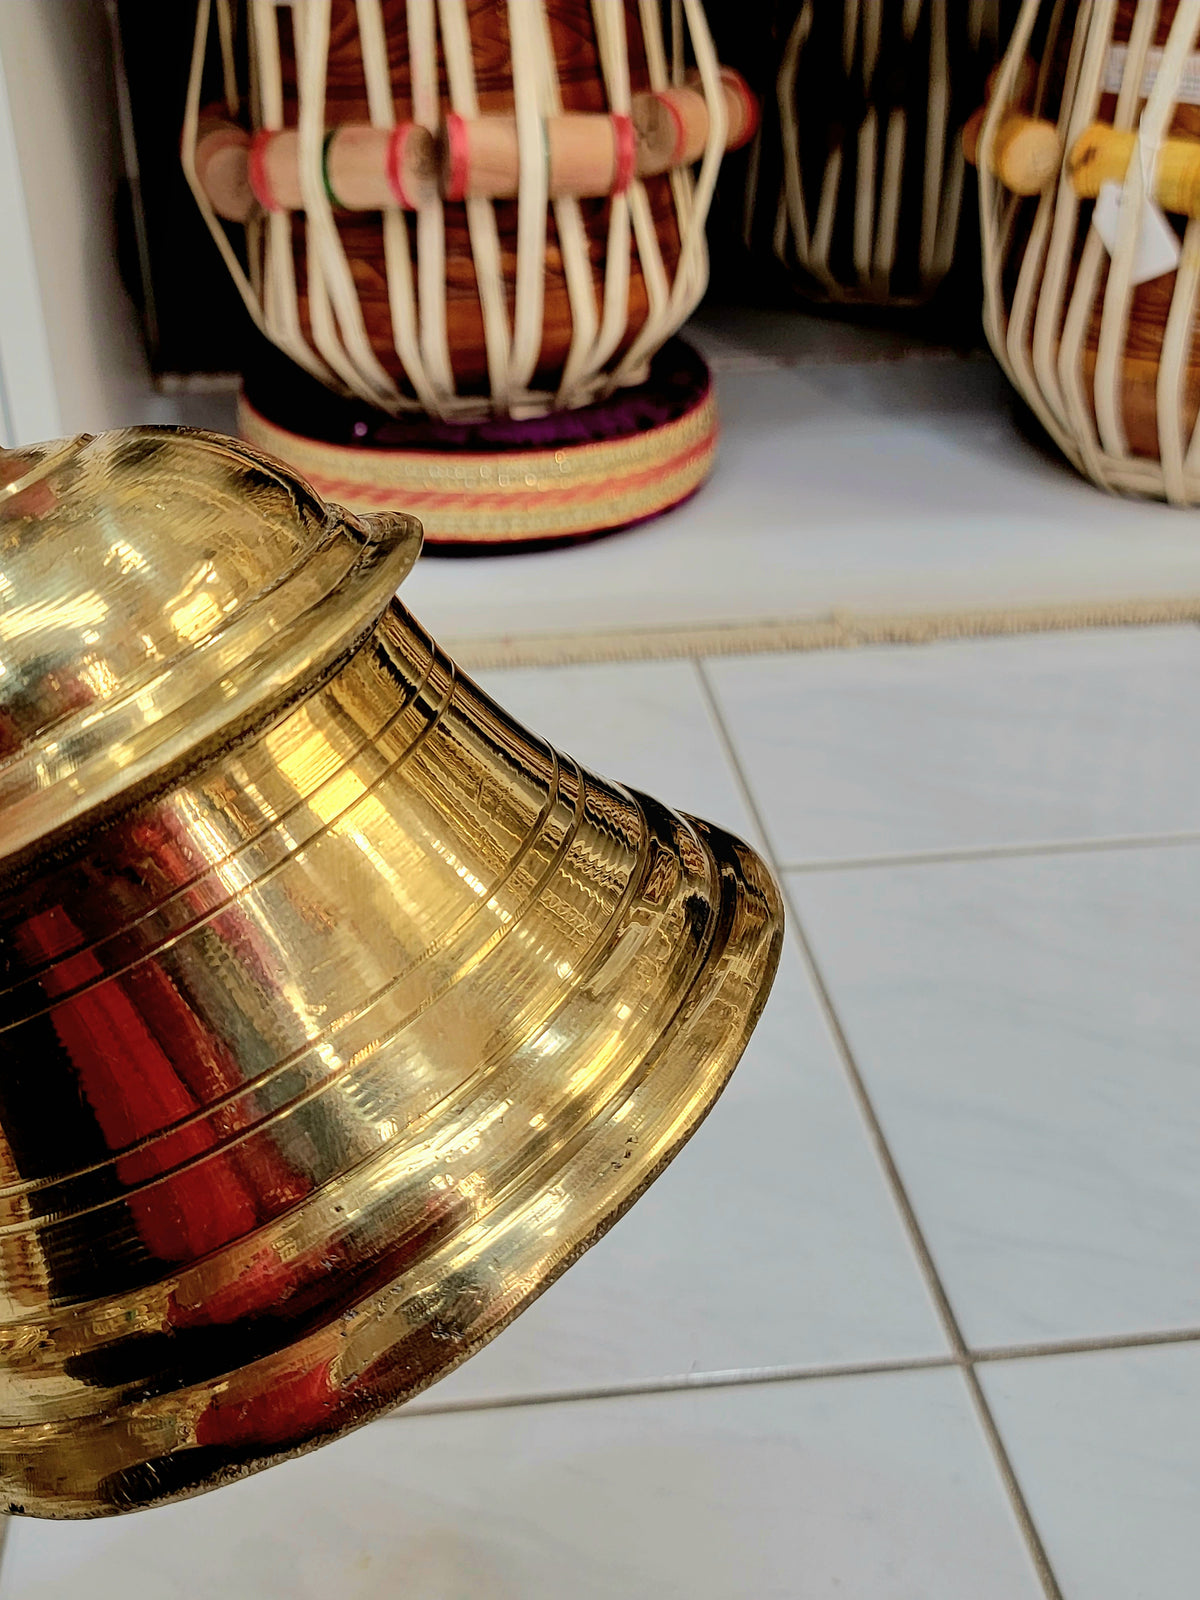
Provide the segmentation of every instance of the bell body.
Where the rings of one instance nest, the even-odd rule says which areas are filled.
[[[36,746],[53,830],[27,842],[16,800],[0,806],[0,844],[11,847],[0,878],[0,1364],[0,1493],[10,1510],[66,1518],[134,1508],[207,1488],[345,1431],[427,1386],[485,1343],[599,1236],[651,1181],[702,1118],[737,1060],[768,990],[781,936],[779,895],[761,862],[740,842],[589,773],[513,721],[458,671],[398,602],[289,676],[259,652],[255,697],[229,700],[233,720],[196,744],[174,734],[128,787],[91,806],[79,788],[102,791],[111,738],[89,755],[83,724],[133,715],[222,637],[220,623],[171,652],[157,633],[136,672],[119,654],[137,609],[157,594],[147,541],[104,533],[139,589],[72,668],[63,649],[24,647],[36,599],[0,622],[0,655],[22,651],[24,692],[4,712],[10,770]],[[0,510],[0,531],[16,541],[52,519],[33,484]],[[216,570],[218,600],[233,558],[206,533],[173,561]],[[83,742],[66,778],[52,767],[71,738]],[[226,447],[250,482],[260,458]]]

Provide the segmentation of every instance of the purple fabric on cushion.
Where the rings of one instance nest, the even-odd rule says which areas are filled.
[[[244,393],[249,404],[272,423],[300,436],[343,447],[482,453],[537,451],[631,436],[677,419],[692,409],[707,393],[712,379],[703,358],[684,341],[674,337],[653,358],[647,384],[622,390],[591,406],[530,419],[491,418],[471,423],[449,423],[419,413],[396,417],[330,391],[269,345],[258,353],[244,375]]]

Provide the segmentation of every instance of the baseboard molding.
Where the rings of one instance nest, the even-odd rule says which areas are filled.
[[[1200,595],[1166,599],[1099,602],[906,614],[832,614],[824,618],[772,619],[750,623],[651,629],[606,630],[589,633],[442,638],[442,643],[465,669],[667,659],[841,649],[883,644],[918,644],[947,639],[980,638],[1064,630],[1163,625],[1200,622]]]

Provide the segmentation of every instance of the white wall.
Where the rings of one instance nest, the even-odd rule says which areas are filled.
[[[55,380],[42,307],[34,246],[30,228],[3,61],[0,57],[0,218],[4,219],[0,233],[0,443],[10,445],[61,433]],[[13,1],[0,0],[0,13]]]
[[[102,0],[0,0],[0,379],[12,442],[123,425],[137,420],[169,420],[169,407],[153,392],[139,340],[136,315],[116,272],[113,198],[119,165],[108,28]]]

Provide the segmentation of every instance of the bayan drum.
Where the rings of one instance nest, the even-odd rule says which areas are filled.
[[[587,772],[506,716],[445,657],[393,596],[420,548],[420,525],[403,514],[359,518],[324,504],[284,467],[216,435],[139,429],[0,454],[0,740],[0,1005],[6,1052],[0,1082],[0,1483],[8,1512],[76,1518],[138,1508],[209,1488],[343,1433],[432,1383],[486,1343],[610,1226],[665,1166],[714,1102],[741,1053],[770,986],[781,940],[781,900],[766,868],[743,843]]]
[[[715,413],[707,373],[684,351],[653,361],[697,304],[706,283],[705,219],[723,149],[752,133],[754,104],[737,75],[720,71],[699,0],[675,0],[665,27],[660,0],[292,0],[250,0],[245,19],[218,0],[225,110],[204,110],[209,16],[201,1],[184,139],[184,169],[257,326],[294,366],[254,360],[243,403],[243,431],[353,507],[420,509],[431,545],[493,548],[577,537],[652,514],[690,493],[706,476],[715,444]],[[305,373],[336,396],[306,405]],[[241,225],[245,260],[229,234],[226,225]]]
[[[960,141],[963,122],[979,103],[988,69],[1000,58],[1009,0],[805,0],[789,3],[781,32],[785,39],[777,83],[777,116],[764,138],[748,208],[750,234],[770,229],[774,251],[805,294],[844,305],[909,306],[927,303],[950,273],[963,231],[964,164]]]
[[[1200,0],[1118,0],[1071,6],[1026,0],[979,137],[987,329],[992,345],[1018,391],[1056,443],[1078,468],[1106,488],[1161,497],[1182,504],[1200,503],[1200,330],[1200,258],[1196,250],[1200,206]],[[1055,152],[1050,176],[1022,157],[1032,141]]]

